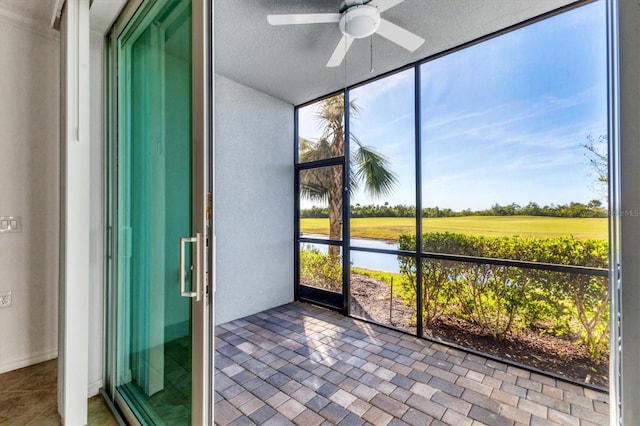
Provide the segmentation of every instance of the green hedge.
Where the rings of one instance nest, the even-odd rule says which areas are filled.
[[[305,285],[332,291],[342,291],[342,272],[341,259],[334,258],[329,254],[322,253],[313,247],[312,249],[304,249],[300,251],[300,282]]]
[[[569,336],[587,347],[590,357],[594,360],[600,360],[608,351],[609,319],[608,281],[606,277],[593,276],[475,263],[427,259],[423,261],[422,289],[423,323],[426,327],[441,314],[457,316],[476,323],[497,339],[526,328],[561,336]],[[601,268],[607,268],[608,260],[607,240],[580,240],[570,237],[555,238],[483,237],[449,233],[428,233],[423,235],[422,251],[451,254]],[[401,282],[403,299],[409,304],[416,303],[416,260],[409,257],[399,257],[400,270],[404,277]],[[414,235],[401,235],[399,249],[404,250],[415,250],[416,240]]]

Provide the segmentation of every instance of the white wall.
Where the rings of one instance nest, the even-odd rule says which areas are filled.
[[[0,216],[22,216],[22,233],[0,235],[0,291],[12,290],[13,305],[0,311],[0,373],[57,357],[57,342],[59,234],[59,40],[45,25],[37,26],[30,22],[5,16],[0,9]]]
[[[625,425],[640,425],[640,347],[640,218],[637,213],[640,209],[640,72],[640,5],[637,1],[619,0],[620,32],[620,96],[621,186],[621,270],[622,286],[621,295],[622,327],[622,417]]]
[[[216,278],[217,290],[215,297],[216,324],[219,324],[293,301],[293,208],[294,204],[293,141],[294,109],[291,105],[220,76],[216,76],[215,150],[215,219],[217,234]]]

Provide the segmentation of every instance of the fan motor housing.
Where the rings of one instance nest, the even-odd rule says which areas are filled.
[[[354,38],[362,38],[367,37],[376,32],[380,25],[380,13],[376,7],[365,5],[356,5],[347,9],[342,15],[339,22],[339,28],[344,35]]]

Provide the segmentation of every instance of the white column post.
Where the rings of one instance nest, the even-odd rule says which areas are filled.
[[[62,161],[61,182],[62,199],[61,234],[62,238],[60,296],[60,345],[58,409],[65,425],[87,425],[88,341],[89,272],[90,198],[89,89],[89,0],[67,0],[62,7],[62,32],[61,36],[63,69],[62,75],[61,148]]]
[[[640,344],[640,72],[640,5],[637,1],[617,0],[619,31],[618,42],[619,46],[620,138],[620,181],[621,281],[620,297],[622,349],[621,364],[622,378],[621,382],[622,420],[625,425],[640,425]]]

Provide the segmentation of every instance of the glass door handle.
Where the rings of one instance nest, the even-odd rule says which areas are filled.
[[[200,301],[201,288],[200,277],[200,254],[201,240],[200,233],[196,233],[196,237],[186,237],[180,239],[180,293],[182,297],[196,298],[196,301]],[[195,270],[195,291],[186,291],[185,278],[185,247],[187,243],[195,243],[196,247],[195,264],[195,269],[192,264],[192,269]]]

